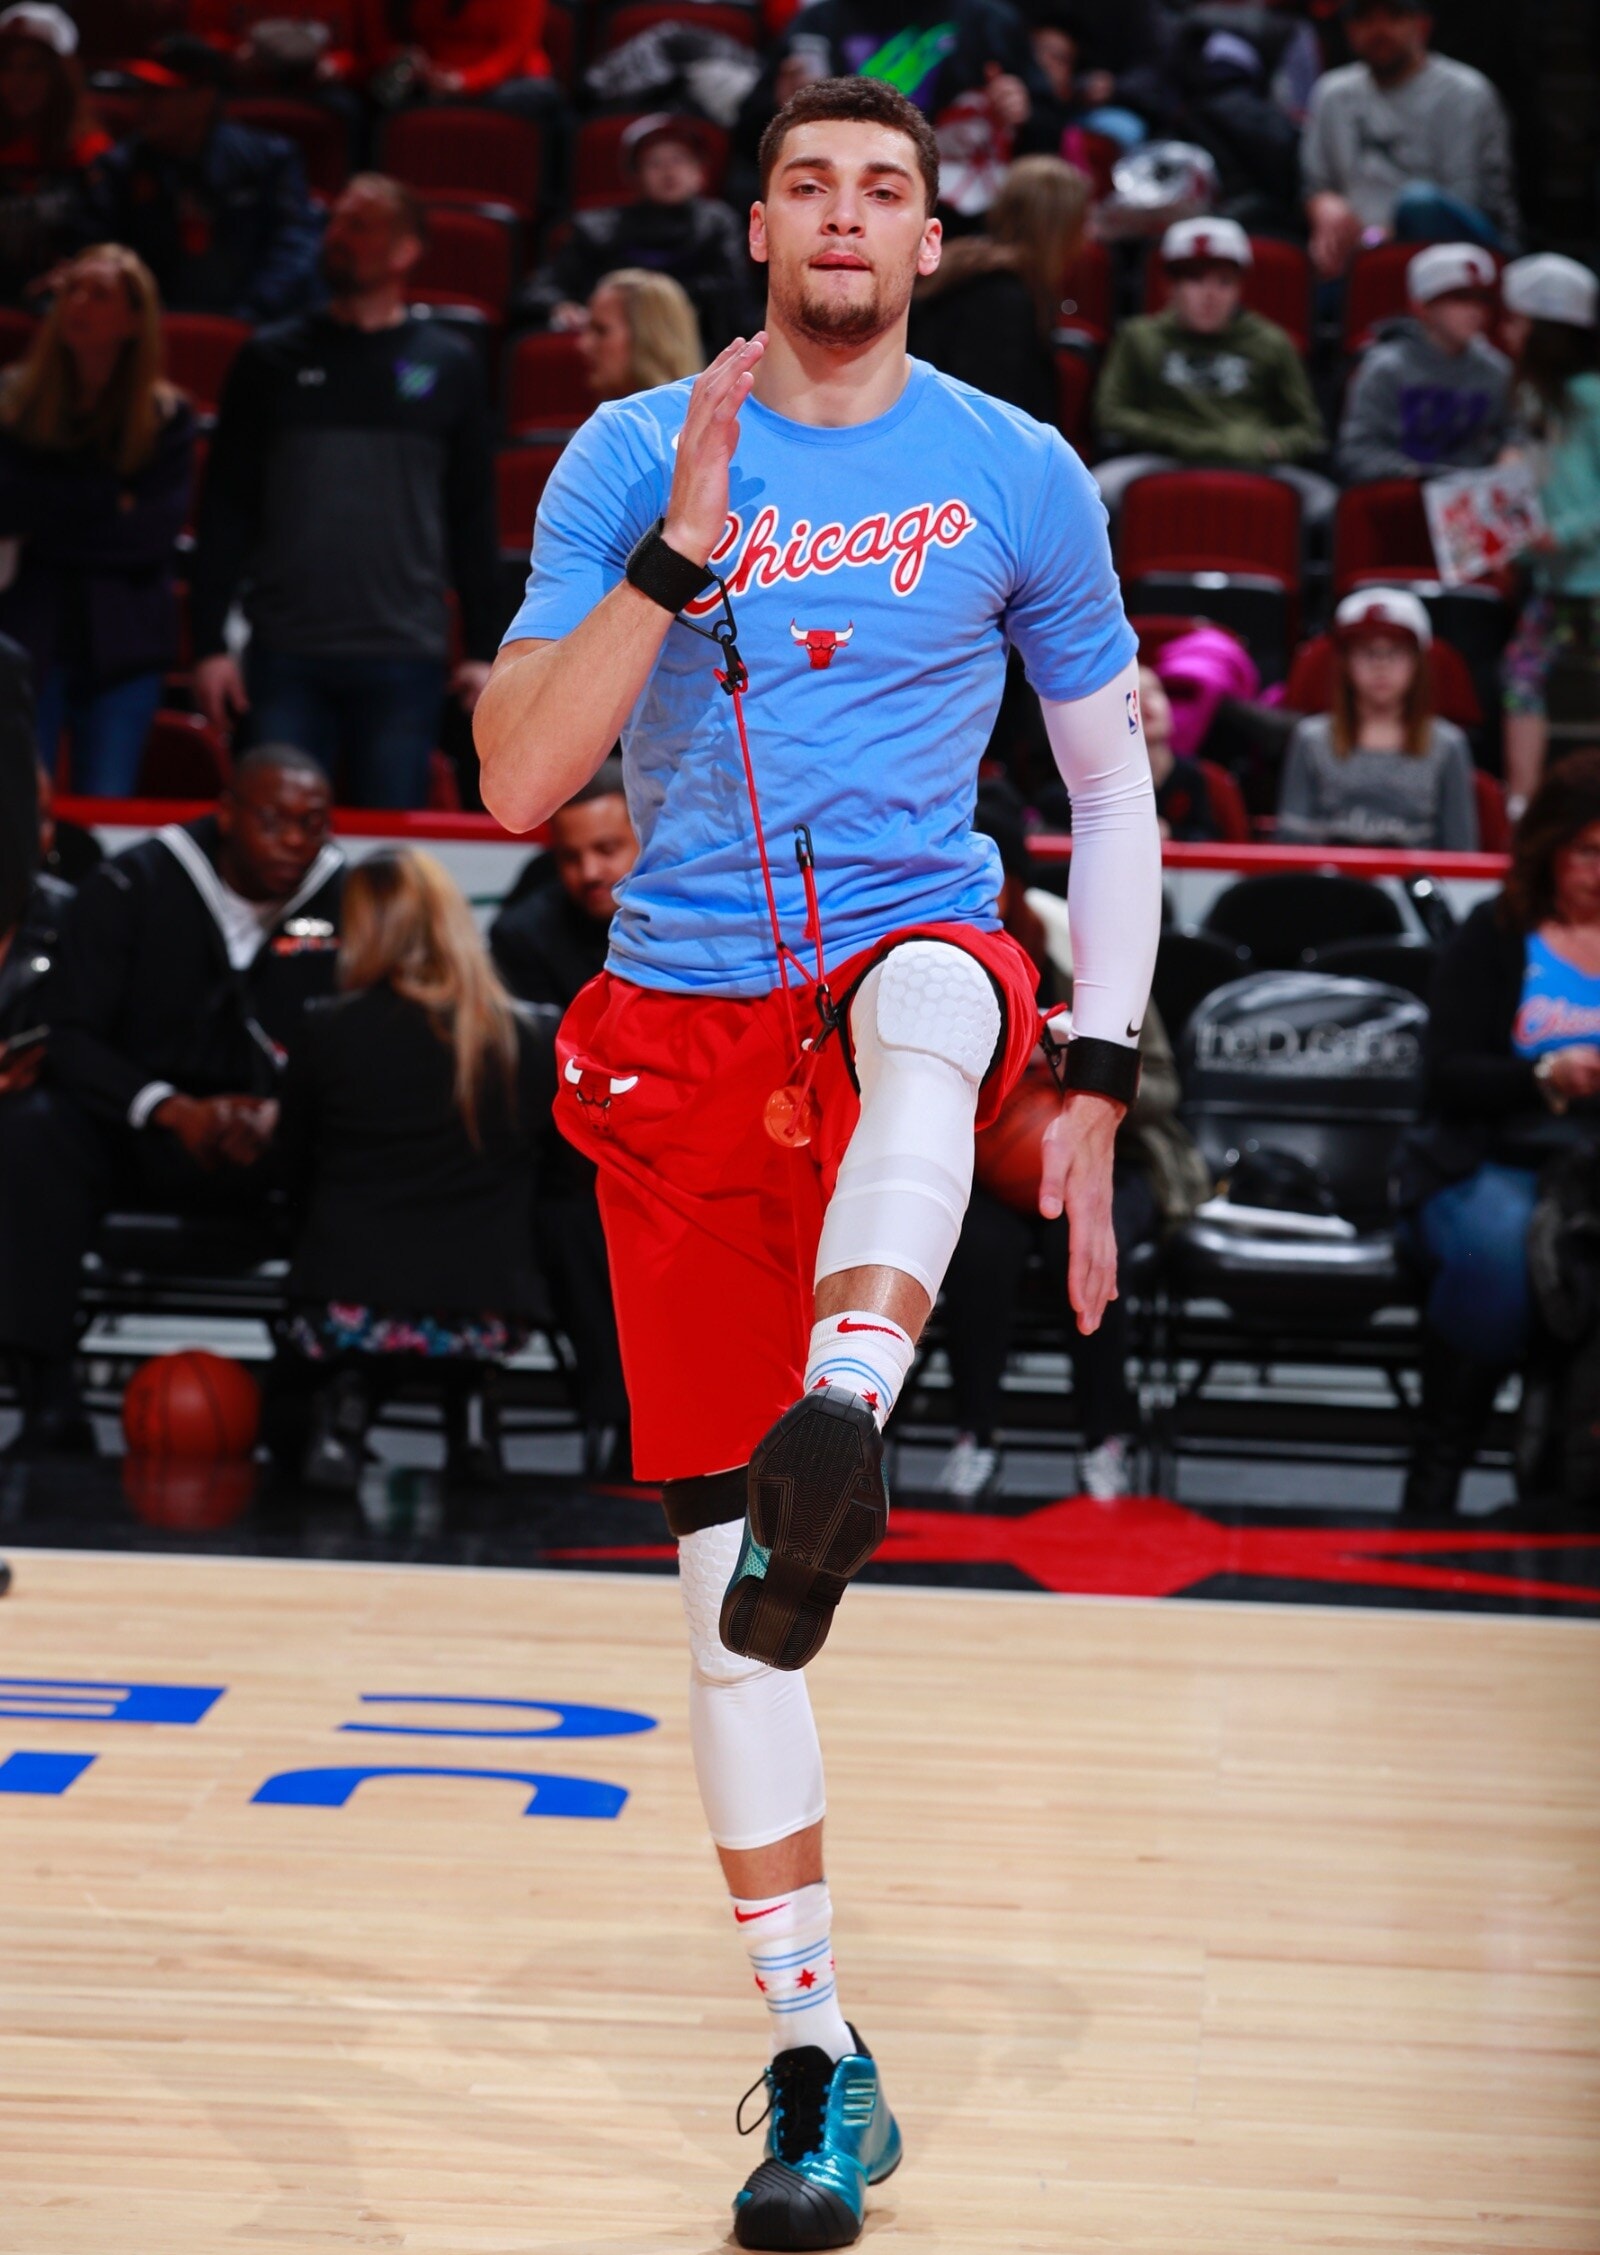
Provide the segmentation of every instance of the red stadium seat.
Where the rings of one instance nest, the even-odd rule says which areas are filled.
[[[623,135],[639,113],[602,115],[586,119],[579,127],[575,153],[572,202],[576,209],[604,207],[630,201],[637,193],[636,186],[623,165],[621,147]],[[712,152],[708,175],[709,192],[716,194],[726,166],[729,136],[705,120],[696,120],[696,131]]]
[[[1066,279],[1058,322],[1058,333],[1084,338],[1096,345],[1103,345],[1109,334],[1113,317],[1110,257],[1104,245],[1089,239]]]
[[[163,327],[167,373],[174,384],[188,394],[200,414],[214,416],[232,360],[253,332],[248,324],[222,315],[174,312],[164,316]]]
[[[35,318],[22,310],[13,308],[0,308],[0,366],[10,366],[22,360],[31,348],[39,326]]]
[[[1480,848],[1483,852],[1503,853],[1509,851],[1512,840],[1512,826],[1509,818],[1504,787],[1498,779],[1479,768],[1474,768],[1473,775]]]
[[[1255,473],[1195,470],[1157,473],[1134,480],[1123,499],[1119,532],[1119,569],[1130,608],[1159,610],[1191,609],[1227,627],[1247,643],[1266,680],[1281,679],[1297,634],[1301,534],[1299,495],[1286,483]]]
[[[1341,494],[1336,512],[1333,551],[1335,595],[1342,596],[1356,585],[1382,578],[1400,581],[1437,579],[1438,573],[1418,480],[1391,479],[1350,487]]]
[[[308,185],[315,195],[330,201],[339,194],[349,175],[349,135],[345,124],[331,111],[314,103],[279,97],[255,97],[229,102],[228,114],[242,124],[285,138],[296,145],[303,159]]]
[[[1089,411],[1096,374],[1093,359],[1071,346],[1058,344],[1054,351],[1058,394],[1057,419],[1059,428],[1080,454],[1087,456],[1091,449],[1091,420]]]
[[[1469,731],[1483,725],[1482,704],[1465,660],[1452,644],[1436,637],[1430,654],[1435,709],[1440,716]],[[1295,656],[1284,692],[1284,705],[1292,711],[1306,714],[1327,712],[1331,704],[1333,679],[1333,645],[1330,637],[1323,634],[1303,644]]]
[[[457,773],[451,761],[443,751],[436,748],[430,753],[426,805],[429,812],[460,812],[462,803]]]
[[[622,0],[607,11],[599,31],[598,52],[606,53],[619,47],[635,36],[661,22],[680,23],[720,34],[752,48],[757,44],[761,26],[755,9],[729,0]]]
[[[1212,824],[1223,842],[1247,844],[1252,842],[1253,834],[1251,822],[1239,784],[1227,768],[1215,762],[1201,758],[1196,761],[1204,782]]]
[[[1138,637],[1140,663],[1153,664],[1160,651],[1169,643],[1202,628],[1215,627],[1215,621],[1197,615],[1129,613],[1129,622]]]
[[[139,773],[137,796],[156,799],[206,800],[215,799],[231,770],[230,753],[210,724],[197,714],[163,710],[157,712],[147,737]]]
[[[1277,323],[1290,334],[1302,356],[1309,352],[1311,337],[1311,268],[1305,252],[1297,245],[1274,238],[1252,237],[1253,265],[1244,273],[1243,303],[1251,310]],[[1145,281],[1145,309],[1151,313],[1159,312],[1170,298],[1170,277],[1159,256],[1152,254],[1147,263]]]
[[[526,222],[537,214],[545,148],[539,128],[524,118],[487,108],[440,105],[403,111],[392,118],[382,134],[381,168],[410,186],[431,203],[503,204]]]
[[[554,78],[569,91],[575,84],[577,57],[577,34],[575,14],[562,0],[552,0],[546,15],[542,36],[544,50],[549,60]]]
[[[510,350],[506,387],[505,421],[508,435],[523,438],[534,432],[572,430],[588,418],[596,402],[588,387],[575,335],[553,331],[519,337]]]
[[[555,444],[504,449],[496,457],[496,477],[499,544],[502,554],[525,561],[532,547],[533,529],[539,501],[562,450]]]
[[[1094,187],[1095,201],[1101,201],[1113,192],[1113,167],[1126,152],[1123,144],[1110,135],[1080,128],[1075,137],[1076,145]]]
[[[1407,313],[1406,269],[1422,245],[1396,242],[1377,245],[1359,252],[1350,270],[1346,290],[1342,347],[1348,355],[1364,351],[1379,324]],[[1497,269],[1505,262],[1496,256]]]
[[[428,242],[412,277],[410,293],[417,302],[473,306],[495,322],[503,320],[517,271],[517,239],[512,225],[483,212],[438,205],[430,210]]]

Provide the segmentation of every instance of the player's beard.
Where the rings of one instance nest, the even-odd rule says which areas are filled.
[[[874,270],[866,270],[872,287],[867,292],[847,298],[834,293],[806,266],[783,276],[775,271],[769,278],[769,290],[782,323],[814,343],[825,346],[852,347],[868,344],[892,328],[904,310],[904,302],[889,307],[881,276]]]

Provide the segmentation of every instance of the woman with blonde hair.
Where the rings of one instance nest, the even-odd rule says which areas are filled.
[[[1479,845],[1472,756],[1464,732],[1433,712],[1430,662],[1432,634],[1426,608],[1409,590],[1375,587],[1356,591],[1340,604],[1333,623],[1334,665],[1330,711],[1300,720],[1289,740],[1280,790],[1278,829],[1283,842],[1472,851]]]
[[[288,1067],[274,1146],[296,1219],[287,1318],[280,1335],[287,1371],[317,1386],[304,1474],[313,1485],[349,1490],[360,1476],[361,1442],[382,1374],[431,1365],[445,1376],[447,1463],[468,1475],[496,1468],[492,1408],[484,1389],[485,1370],[521,1346],[535,1301],[531,1213],[535,1146],[545,1128],[554,1091],[552,1046],[502,988],[466,902],[450,876],[432,856],[401,846],[382,849],[351,869],[343,893],[339,998],[310,1011]]]
[[[190,510],[195,420],[186,402],[162,377],[161,305],[149,268],[124,246],[103,244],[82,252],[61,270],[47,317],[25,361],[0,379],[0,629],[22,644],[33,665],[41,756],[52,774],[64,727],[71,740],[71,787],[81,795],[124,797],[134,792],[148,728],[160,702],[162,677],[178,653],[176,544]]]
[[[589,386],[599,401],[619,399],[699,373],[705,364],[698,320],[692,303],[681,285],[668,276],[637,268],[622,268],[607,274],[593,290],[578,341]]]
[[[1083,247],[1093,190],[1088,176],[1055,156],[1033,154],[1012,164],[988,213],[985,232],[948,242],[937,270],[917,283],[912,303],[908,348],[943,372],[1052,424],[1057,420],[1057,383],[1051,339],[1060,319],[1066,280]]]

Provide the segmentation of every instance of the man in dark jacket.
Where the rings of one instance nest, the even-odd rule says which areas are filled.
[[[292,143],[222,116],[226,58],[201,38],[179,33],[159,44],[152,59],[127,66],[142,95],[135,133],[99,160],[90,177],[81,231],[85,241],[114,240],[134,248],[152,270],[168,308],[233,316],[254,323],[282,319],[309,303],[317,291],[318,216],[308,197],[301,157]]]
[[[737,334],[748,333],[757,323],[750,265],[741,224],[727,204],[706,195],[707,167],[703,132],[697,120],[662,113],[635,120],[623,137],[623,157],[640,190],[634,203],[575,212],[566,241],[530,285],[524,301],[527,310],[547,317],[552,327],[574,330],[583,325],[588,297],[606,274],[622,268],[639,268],[668,275],[682,286],[694,305],[707,358],[714,357]]]
[[[116,1193],[175,1210],[262,1210],[270,1185],[257,1164],[273,1130],[277,1082],[307,1001],[333,991],[343,858],[329,835],[331,799],[324,775],[303,753],[268,747],[244,757],[214,815],[164,829],[97,868],[66,912],[47,994],[49,1031],[45,1082],[0,1103],[0,1346],[19,1367],[26,1448],[80,1445],[86,1435],[70,1369],[79,1276],[97,1217]]]
[[[465,657],[454,670],[454,691],[469,712],[486,679],[501,627],[489,410],[476,351],[441,324],[409,314],[405,292],[427,228],[422,206],[400,183],[370,173],[351,180],[331,211],[322,254],[331,300],[326,310],[264,333],[242,348],[229,373],[208,463],[192,583],[197,698],[215,726],[248,712],[256,741],[297,743],[337,778],[346,803],[399,808],[422,806],[450,669],[449,589],[458,596]],[[223,627],[240,591],[253,634],[243,674],[227,650]]]
[[[525,1001],[564,1009],[604,966],[617,887],[632,867],[639,851],[624,798],[621,759],[615,753],[551,821],[549,851],[529,866],[522,885],[491,928],[490,945],[500,974],[511,991]],[[628,1476],[627,1411],[605,1245],[595,1194],[595,1168],[553,1133],[539,1170],[535,1209],[538,1248],[559,1320],[574,1348],[587,1471]]]

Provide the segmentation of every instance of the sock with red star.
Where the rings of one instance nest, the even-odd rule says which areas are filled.
[[[768,2008],[772,2054],[804,2046],[820,2046],[835,2062],[856,2048],[839,2008],[831,1939],[831,1901],[825,1880],[777,1896],[758,1900],[733,1898],[733,1910],[757,1985]]]
[[[813,1325],[804,1383],[807,1394],[823,1386],[838,1386],[854,1392],[871,1411],[881,1432],[897,1399],[915,1354],[915,1342],[887,1314],[857,1310],[821,1319]]]

